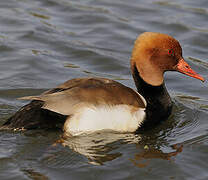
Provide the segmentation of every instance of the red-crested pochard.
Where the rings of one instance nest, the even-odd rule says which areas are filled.
[[[188,64],[184,60],[182,56],[182,49],[178,41],[169,35],[152,32],[145,32],[139,36],[135,42],[131,59],[131,70],[137,89],[137,91],[125,86],[120,83],[113,80],[102,78],[82,78],[72,79],[51,90],[45,92],[38,96],[33,96],[21,98],[27,100],[32,100],[31,102],[20,109],[20,110],[7,120],[3,127],[22,129],[45,128],[61,127],[67,133],[74,135],[102,130],[111,130],[121,132],[134,132],[138,130],[155,124],[168,118],[171,112],[172,106],[172,101],[165,87],[163,75],[165,71],[177,71],[200,80],[204,81],[204,78],[194,72]]]

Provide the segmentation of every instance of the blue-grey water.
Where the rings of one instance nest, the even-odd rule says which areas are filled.
[[[20,96],[36,95],[71,78],[87,76],[96,76],[114,79],[131,87],[135,88],[129,69],[129,61],[134,41],[139,34],[145,31],[153,31],[170,34],[180,41],[183,48],[183,55],[194,70],[200,73],[204,78],[208,79],[208,0],[145,0],[62,0],[0,0],[0,124],[26,103],[16,99]],[[55,131],[42,131],[44,130],[22,132],[0,131],[0,180],[13,179],[53,180],[64,179],[104,179],[179,180],[208,180],[208,85],[197,80],[178,73],[170,72],[165,75],[166,84],[174,102],[174,111],[169,119],[151,130],[138,135],[128,134],[117,134],[109,132],[101,132],[81,137],[67,138],[62,136],[61,132]]]

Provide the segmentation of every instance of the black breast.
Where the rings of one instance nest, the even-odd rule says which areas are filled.
[[[138,71],[136,67],[134,67],[133,70],[134,71],[133,74],[134,80],[137,87],[138,92],[144,97],[147,102],[146,112],[146,116],[145,120],[142,125],[139,129],[141,129],[151,127],[168,118],[171,113],[172,107],[172,102],[170,97],[167,91],[164,83],[161,85],[157,86],[153,86],[145,82],[140,76]]]

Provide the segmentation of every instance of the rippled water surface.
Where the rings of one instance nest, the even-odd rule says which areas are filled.
[[[15,99],[22,96],[36,95],[71,78],[87,76],[94,76],[105,77],[117,80],[133,88],[134,84],[129,69],[129,61],[134,41],[139,34],[145,31],[153,31],[167,33],[179,40],[183,47],[183,54],[191,66],[208,80],[208,2],[204,0],[176,0],[172,1],[164,0],[149,0],[145,1],[137,0],[37,0],[1,0],[0,5],[0,114],[0,124],[26,103]],[[204,180],[208,179],[208,97],[207,84],[178,73],[166,73],[166,84],[175,104],[171,117],[165,122],[151,130],[137,135],[129,134],[117,134],[110,132],[100,132],[86,136],[70,138],[62,137],[61,132],[53,131],[38,131],[14,132],[0,131],[0,179],[119,179],[173,179]]]

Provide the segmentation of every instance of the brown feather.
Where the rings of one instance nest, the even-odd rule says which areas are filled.
[[[70,80],[59,86],[46,92],[39,96],[34,96],[23,98],[21,99],[39,100],[45,102],[42,108],[46,109],[65,115],[69,115],[73,114],[75,108],[80,104],[103,105],[110,105],[110,106],[122,104],[129,105],[139,108],[145,108],[145,104],[138,93],[131,89],[115,81],[107,79],[101,78],[82,78],[78,79],[74,79]]]

